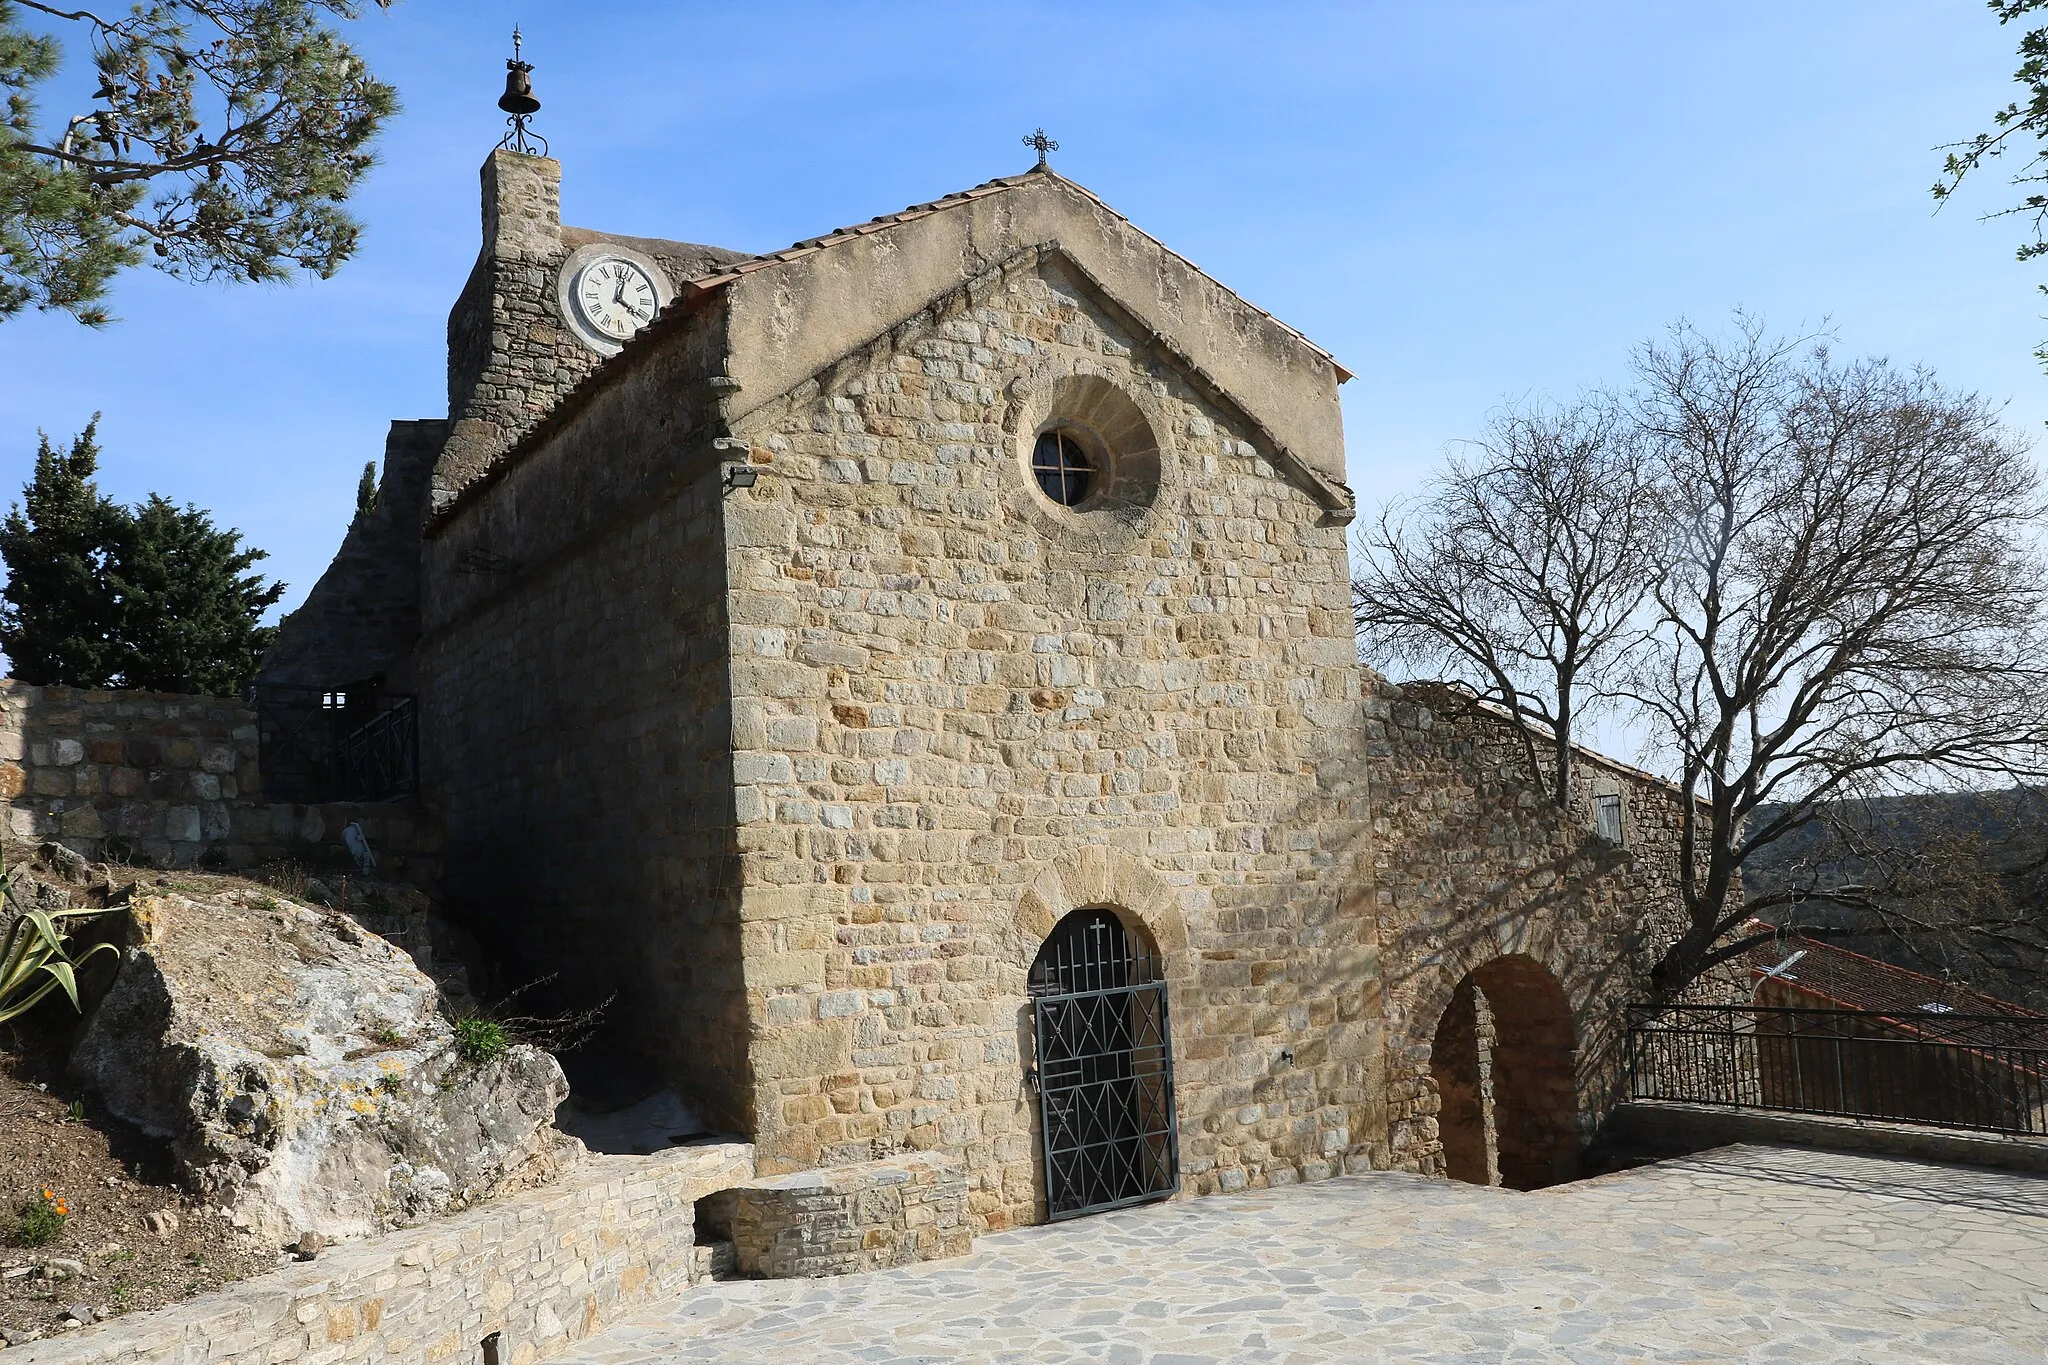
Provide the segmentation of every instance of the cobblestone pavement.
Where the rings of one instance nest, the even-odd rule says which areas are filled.
[[[972,1257],[835,1280],[716,1283],[689,1291],[660,1314],[622,1322],[569,1357],[579,1365],[687,1362],[1107,1361],[1164,1365],[1250,1361],[1524,1362],[1533,1361],[2038,1362],[2048,1358],[2048,1178],[1789,1149],[1738,1146],[1530,1195],[1385,1174],[1158,1205],[980,1238]]]

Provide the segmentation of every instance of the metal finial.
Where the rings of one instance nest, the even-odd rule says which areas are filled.
[[[528,120],[542,105],[533,93],[530,77],[533,66],[522,59],[522,33],[516,25],[513,36],[514,56],[507,60],[506,89],[497,106],[508,113],[508,130],[498,145],[502,148],[527,155],[548,155],[548,145],[544,136],[530,133]],[[540,145],[537,150],[533,144],[536,139]]]
[[[1033,133],[1022,138],[1024,145],[1032,147],[1037,151],[1037,161],[1034,169],[1048,169],[1047,152],[1059,150],[1059,143],[1047,137],[1043,128],[1039,127]]]

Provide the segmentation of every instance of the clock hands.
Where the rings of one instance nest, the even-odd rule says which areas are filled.
[[[644,323],[653,316],[651,311],[643,315],[641,309],[635,304],[627,302],[625,295],[627,284],[633,278],[626,272],[622,270],[617,273],[617,285],[612,303],[623,306],[636,322]]]
[[[629,265],[611,260],[600,262],[583,272],[578,295],[583,315],[590,324],[610,337],[622,341],[635,330],[651,321],[660,311],[652,282],[644,273]],[[607,281],[614,287],[607,301],[602,291]]]

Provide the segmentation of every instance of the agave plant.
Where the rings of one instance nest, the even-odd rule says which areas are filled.
[[[105,911],[91,908],[34,909],[22,907],[16,899],[13,871],[0,878],[0,896],[18,913],[0,946],[0,1024],[21,1016],[52,992],[61,988],[77,1011],[80,1007],[76,977],[77,970],[102,952],[118,953],[111,943],[92,944],[81,956],[72,956],[69,934],[58,927],[59,920],[99,915]]]

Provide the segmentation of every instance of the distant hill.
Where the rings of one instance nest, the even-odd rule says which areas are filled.
[[[1997,791],[1901,796],[1829,807],[1826,820],[1814,820],[1763,849],[1744,869],[1744,883],[1752,895],[1788,888],[1896,878],[1923,885],[1920,893],[1891,899],[1901,914],[1956,926],[1940,935],[1900,934],[1869,913],[1818,904],[1762,912],[1772,922],[1787,923],[1790,917],[1847,931],[1828,940],[1893,964],[1919,970],[2030,1008],[2048,1009],[2048,855],[2048,792],[2018,787]],[[1755,819],[1770,819],[1778,808],[1765,807]]]

